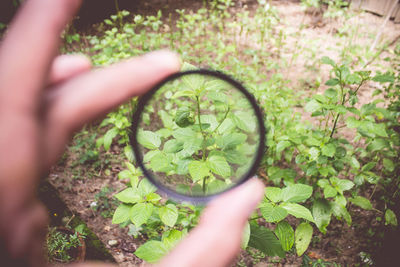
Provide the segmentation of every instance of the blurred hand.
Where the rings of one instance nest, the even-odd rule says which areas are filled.
[[[101,69],[91,70],[90,62],[86,57],[75,55],[57,56],[61,32],[80,5],[81,0],[27,0],[11,25],[0,48],[0,257],[4,266],[45,266],[42,248],[47,227],[47,217],[45,209],[37,200],[35,194],[39,179],[59,157],[72,133],[87,123],[134,96],[140,95],[165,77],[179,70],[179,60],[175,54],[165,51],[155,52]],[[200,225],[162,262],[160,266],[224,266],[232,260],[239,248],[241,233],[246,220],[261,198],[263,189],[261,182],[253,180],[210,203],[203,216]]]

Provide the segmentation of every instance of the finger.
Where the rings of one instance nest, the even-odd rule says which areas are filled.
[[[199,266],[226,266],[230,264],[239,251],[243,229],[246,221],[256,207],[263,195],[264,187],[261,181],[257,179],[252,179],[243,185],[231,191],[226,193],[211,203],[206,209],[203,214],[199,225],[190,233],[188,237],[179,244],[159,265],[159,267],[180,266],[191,266],[195,267]]]
[[[38,93],[46,81],[46,77],[52,61],[57,52],[61,32],[80,4],[81,0],[27,0],[11,25],[0,50],[0,97],[3,105],[21,110],[34,112]],[[11,87],[13,91],[12,95],[8,91]]]
[[[62,82],[75,76],[83,73],[91,69],[91,64],[90,59],[83,55],[60,55],[54,59],[53,63],[52,63],[48,80],[48,86],[54,85]]]
[[[49,91],[47,100],[49,104],[46,120],[46,146],[45,151],[48,151],[45,161],[46,165],[52,163],[60,152],[72,132],[87,123],[134,96],[142,94],[153,86],[162,79],[180,69],[180,63],[176,54],[165,51],[157,51],[138,58],[133,59],[113,65],[108,68],[101,69],[81,75],[64,84],[55,90]]]

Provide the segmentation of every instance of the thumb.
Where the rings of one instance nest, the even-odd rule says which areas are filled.
[[[189,235],[186,239],[181,242],[170,254],[163,259],[159,266],[183,266],[226,266],[231,262],[239,251],[242,234],[245,223],[263,196],[264,187],[261,181],[257,179],[252,179],[237,188],[222,195],[210,203],[203,213],[200,223]]]

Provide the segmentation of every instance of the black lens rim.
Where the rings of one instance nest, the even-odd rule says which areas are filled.
[[[140,98],[132,121],[130,137],[130,141],[137,164],[139,165],[145,177],[153,184],[157,187],[159,191],[168,197],[177,201],[184,202],[189,202],[197,205],[205,204],[224,192],[234,189],[248,180],[255,175],[266,149],[265,144],[266,129],[264,123],[263,114],[254,97],[242,84],[230,77],[230,76],[219,71],[204,69],[198,69],[196,70],[191,70],[175,73],[167,77],[158,83],[150,90]],[[165,84],[183,76],[192,74],[198,74],[210,76],[221,79],[235,87],[248,99],[255,113],[257,119],[260,137],[256,155],[250,168],[235,185],[217,193],[205,196],[192,196],[179,193],[166,187],[155,179],[151,173],[145,168],[141,151],[136,137],[139,125],[141,121],[143,111],[145,107],[157,90],[158,90]]]

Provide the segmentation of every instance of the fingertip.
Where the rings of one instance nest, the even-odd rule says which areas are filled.
[[[151,52],[142,57],[146,62],[147,63],[152,65],[158,68],[158,69],[162,69],[171,73],[178,72],[180,69],[181,63],[180,58],[178,54],[169,50],[160,50],[152,52]]]

